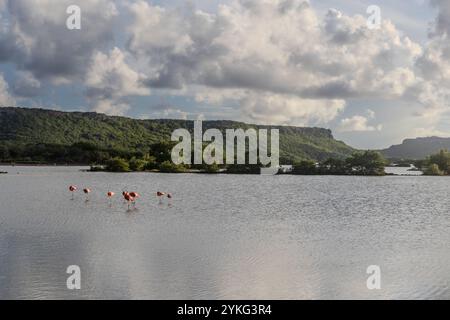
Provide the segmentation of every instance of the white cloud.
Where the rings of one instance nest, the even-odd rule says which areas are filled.
[[[126,62],[126,56],[119,48],[115,48],[107,55],[101,52],[96,52],[93,56],[87,72],[85,83],[87,88],[87,93],[89,98],[95,105],[94,110],[100,112],[111,114],[123,114],[129,109],[129,105],[124,103],[120,102],[122,98],[129,96],[143,96],[151,94],[149,88],[145,87],[143,83],[145,76],[132,69]]]
[[[169,119],[190,120],[204,120],[204,114],[200,113],[195,113],[180,109],[175,107],[167,106],[160,106],[149,113],[142,114],[140,117],[142,119]]]
[[[340,125],[338,129],[341,132],[362,132],[381,131],[382,129],[382,125],[379,125],[375,126],[369,125],[369,118],[373,118],[374,116],[373,111],[370,111],[368,117],[362,116],[354,116],[350,118],[346,118],[341,120]]]
[[[15,106],[16,102],[13,96],[10,95],[9,90],[9,86],[5,79],[4,80],[3,74],[0,73],[0,107]]]
[[[244,117],[247,121],[262,124],[272,123],[274,124],[303,126],[308,125],[314,125],[328,122],[335,118],[345,107],[345,100],[323,100],[303,99],[296,96],[290,96],[275,94],[267,94],[257,93],[251,94],[244,98],[240,101]]]
[[[134,19],[128,30],[131,38],[128,49],[140,63],[148,79],[145,83],[152,88],[163,88],[177,90],[187,90],[199,100],[215,102],[232,101],[242,105],[242,114],[250,120],[274,123],[326,123],[342,109],[346,99],[354,98],[381,97],[385,99],[401,98],[409,87],[417,82],[413,68],[415,59],[422,53],[421,47],[400,33],[391,22],[385,20],[380,30],[372,31],[367,28],[365,16],[347,16],[336,10],[330,10],[324,19],[320,19],[306,0],[236,0],[228,4],[222,4],[214,15],[197,10],[170,9],[152,5],[143,1],[136,1],[129,7]],[[271,100],[272,106],[267,105],[266,100]],[[239,93],[232,97],[231,92]]]
[[[414,131],[414,136],[417,137],[435,137],[433,136],[442,137],[450,137],[450,133],[445,131],[439,130],[435,128],[416,128]]]
[[[183,111],[179,109],[174,109],[170,108],[162,111],[159,111],[151,113],[150,117],[152,118],[171,119],[176,119],[187,120],[189,116],[189,112]]]
[[[95,112],[108,114],[111,115],[121,116],[125,115],[128,110],[130,109],[130,105],[125,103],[121,103],[111,99],[100,99],[95,101],[95,106],[94,104],[93,109]]]
[[[437,126],[445,117],[450,111],[450,2],[441,0],[431,0],[431,4],[437,8],[438,12],[435,22],[429,36],[430,38],[426,46],[422,55],[417,59],[416,66],[417,75],[421,79],[416,85],[412,86],[407,94],[409,98],[418,102],[423,106],[423,109],[414,115],[421,117],[425,129],[422,128],[416,129],[416,134],[423,133],[438,133]]]
[[[137,95],[150,95],[150,90],[142,84],[145,79],[145,75],[139,73],[130,67],[126,62],[126,56],[120,49],[116,47],[107,55],[101,52],[97,52],[93,55],[91,63],[88,69],[85,83],[88,88],[97,91],[104,91],[104,95],[116,95],[120,96]]]

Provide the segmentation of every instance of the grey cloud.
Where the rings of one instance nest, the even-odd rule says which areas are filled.
[[[344,81],[335,81],[337,82],[332,82],[322,86],[314,87],[309,88],[302,91],[302,96],[306,98],[316,98],[320,97],[326,99],[347,99],[356,97],[361,94],[361,92],[357,92],[352,88],[351,88],[350,84]]]
[[[197,11],[185,12],[152,6],[139,0],[129,7],[135,19],[129,29],[131,34],[128,48],[138,60],[147,62],[147,76],[146,85],[152,88],[184,89],[196,85],[214,88],[253,90],[283,94],[304,95],[318,99],[349,98],[368,93],[374,95],[390,86],[384,82],[391,80],[387,74],[397,67],[407,68],[412,66],[419,47],[408,39],[403,39],[395,27],[385,28],[375,33],[368,31],[364,17],[348,17],[333,9],[321,22],[307,1],[296,0],[261,1],[240,0],[224,6],[214,15]],[[378,77],[374,80],[366,74],[371,72]],[[396,90],[395,94],[401,91],[395,82]],[[150,28],[153,33],[142,33]]]
[[[269,103],[274,103],[285,115],[273,121],[285,122],[292,118],[298,123],[313,118],[314,108],[319,107],[323,116],[319,120],[330,120],[345,107],[345,99],[378,96],[385,98],[400,98],[414,80],[415,59],[421,54],[421,47],[404,36],[388,21],[376,32],[369,31],[363,16],[348,16],[331,9],[325,17],[319,17],[306,0],[238,0],[222,4],[214,14],[192,8],[178,9],[153,5],[149,1],[133,0],[126,1],[102,0],[49,0],[42,2],[31,0],[7,0],[7,7],[11,17],[11,32],[0,34],[0,61],[12,62],[17,68],[29,72],[38,81],[78,81],[84,85],[86,96],[93,109],[105,112],[122,113],[130,107],[125,101],[128,96],[149,95],[151,89],[169,89],[181,95],[208,96],[217,101],[229,100],[234,105],[247,105],[247,114],[258,119],[258,110],[266,110],[260,120],[268,121],[274,110]],[[66,8],[70,4],[78,4],[82,9],[82,31],[70,31],[65,28]],[[123,47],[111,49],[115,22],[123,16],[127,18],[117,36],[127,44]],[[30,97],[37,88],[25,81],[13,87],[17,94]],[[119,17],[114,8],[119,3],[130,12]],[[325,110],[331,105],[332,113]],[[264,95],[264,99],[258,99],[259,94]],[[445,25],[443,17],[439,25]]]
[[[450,4],[448,0],[431,0],[431,4],[438,9],[438,14],[435,20],[435,25],[434,29],[430,33],[430,37],[447,34],[448,36],[450,33]]]
[[[30,98],[38,96],[41,92],[41,82],[34,77],[31,73],[27,72],[18,72],[17,79],[14,84],[12,89],[13,89],[14,94],[21,97]]]
[[[10,19],[10,32],[0,34],[0,59],[4,62],[12,62],[20,69],[32,72],[36,78],[41,79],[47,78],[61,80],[74,80],[85,72],[87,61],[95,50],[106,46],[113,37],[112,28],[115,16],[113,2],[106,0],[75,1],[71,0],[58,0],[42,2],[31,0],[7,0],[7,7]],[[66,25],[67,16],[66,11],[68,6],[74,4],[80,6],[82,10],[82,30],[67,30]]]

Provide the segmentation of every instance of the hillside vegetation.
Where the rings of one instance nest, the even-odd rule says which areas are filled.
[[[114,117],[96,113],[66,112],[39,109],[17,108],[0,108],[0,161],[4,162],[13,161],[69,163],[83,163],[100,162],[115,156],[130,158],[135,156],[139,157],[151,153],[160,142],[169,142],[172,132],[179,128],[186,128],[192,132],[194,121],[174,120],[140,120],[123,117]],[[304,160],[314,160],[321,161],[330,158],[345,158],[352,154],[355,150],[344,143],[334,139],[330,130],[319,128],[310,128],[275,126],[259,126],[230,121],[203,121],[204,130],[215,128],[222,130],[236,128],[246,129],[251,128],[280,129],[280,159],[282,163],[292,163]]]

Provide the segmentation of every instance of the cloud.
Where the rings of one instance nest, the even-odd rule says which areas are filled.
[[[433,128],[416,128],[414,131],[414,136],[417,137],[450,137],[450,133],[448,131],[444,131]]]
[[[369,124],[369,120],[375,119],[375,114],[372,110],[368,109],[367,112],[367,116],[362,116],[358,115],[348,118],[342,119],[338,128],[338,132],[364,132],[381,131],[383,127],[379,125],[374,126]]]
[[[149,115],[149,117],[154,118],[169,119],[167,118],[174,119],[188,120],[190,114],[187,112],[179,109],[175,109],[169,108],[161,111],[153,112]]]
[[[242,105],[242,114],[251,120],[285,124],[289,118],[294,123],[305,123],[304,119],[327,121],[341,109],[346,99],[377,97],[388,99],[401,98],[410,86],[418,82],[413,69],[415,59],[423,53],[421,47],[400,33],[390,21],[384,21],[381,29],[376,31],[369,30],[366,25],[366,18],[362,16],[347,16],[336,10],[332,10],[321,20],[306,0],[235,0],[228,4],[224,4],[213,14],[193,9],[172,9],[155,6],[143,1],[135,1],[128,7],[134,19],[128,29],[130,37],[128,49],[141,64],[147,77],[146,84],[149,88],[194,91],[196,98],[213,98],[211,94],[202,94],[198,88],[203,87],[205,92],[213,89],[215,101],[230,100]],[[275,102],[281,108],[277,112],[266,104],[267,99]],[[228,93],[240,92],[234,99]],[[260,93],[263,97],[255,100]]]
[[[170,119],[191,120],[204,120],[204,116],[202,113],[194,112],[190,112],[177,107],[168,105],[161,104],[159,105],[152,106],[152,111],[141,114],[139,118],[144,119],[152,118],[155,119]]]
[[[434,29],[430,33],[430,37],[438,37],[443,35],[448,36],[450,33],[450,3],[445,0],[430,0],[431,4],[438,9],[438,13],[434,23]]]
[[[85,82],[86,86],[94,91],[93,95],[97,94],[101,90],[101,95],[112,96],[117,95],[121,96],[136,95],[146,95],[150,94],[150,90],[143,85],[145,75],[139,73],[130,67],[126,62],[126,54],[116,47],[108,55],[101,52],[96,52],[92,58],[88,70]]]
[[[150,90],[143,85],[145,76],[132,69],[126,62],[126,54],[116,47],[108,55],[101,52],[96,52],[93,56],[86,75],[85,84],[87,88],[87,96],[94,104],[94,110],[100,112],[111,114],[123,114],[130,108],[127,104],[120,102],[122,98],[129,96],[144,96],[150,94]]]
[[[405,101],[422,107],[414,116],[422,118],[424,127],[435,128],[449,110],[450,86],[450,3],[442,0],[431,0],[439,13],[430,32],[430,42],[423,47],[402,34],[391,21],[383,19],[380,30],[368,30],[364,15],[347,15],[333,8],[320,17],[306,0],[234,0],[223,2],[213,12],[205,12],[192,6],[176,7],[155,5],[148,1],[138,0],[119,1],[115,0],[0,0],[0,11],[6,11],[10,22],[9,28],[0,32],[0,61],[12,64],[18,72],[15,83],[10,86],[17,99],[37,97],[48,84],[73,83],[82,85],[88,103],[93,110],[110,114],[126,114],[131,108],[129,97],[164,93],[186,99],[193,98],[203,111],[210,106],[210,114],[232,108],[236,118],[250,122],[297,125],[326,125],[342,114],[348,102],[360,99]],[[355,131],[378,131],[381,126],[369,124],[374,117],[370,113],[366,115],[346,116],[340,123],[341,129]],[[74,3],[82,8],[82,31],[71,31],[66,28],[66,7]],[[188,111],[175,108],[162,115],[183,117]],[[126,8],[126,12],[119,13],[120,8]]]
[[[335,118],[345,107],[345,101],[341,100],[321,100],[303,99],[296,96],[290,96],[265,93],[267,94],[252,94],[247,96],[241,100],[241,105],[244,117],[249,121],[261,124],[273,123],[285,125],[296,125],[301,126],[310,125],[314,125],[328,122]]]
[[[121,116],[125,115],[128,110],[130,109],[130,105],[126,103],[121,103],[115,100],[111,99],[97,99],[93,108],[95,112],[108,114],[111,115]]]
[[[419,102],[423,109],[415,113],[415,116],[420,117],[422,121],[423,128],[416,129],[416,134],[431,132],[440,132],[436,129],[450,111],[450,25],[450,4],[448,1],[436,0],[432,0],[431,4],[436,7],[438,12],[434,23],[429,33],[429,41],[425,47],[421,56],[419,56],[415,64],[416,75],[419,80],[416,84],[411,86],[406,95],[410,100]]]
[[[272,1],[240,0],[220,7],[217,14],[208,14],[201,11],[184,12],[151,5],[140,0],[129,7],[135,19],[129,29],[131,36],[129,50],[139,56],[148,57],[149,85],[155,87],[178,88],[194,84],[220,88],[240,88],[309,96],[315,98],[340,98],[376,94],[383,90],[385,95],[400,96],[403,92],[401,85],[406,86],[415,79],[409,67],[413,66],[413,61],[421,52],[420,46],[400,34],[391,22],[386,22],[378,32],[367,29],[365,17],[360,16],[348,17],[336,10],[330,10],[322,22],[306,0],[278,0]],[[150,29],[154,32],[142,32]]]
[[[49,79],[56,83],[67,82],[80,79],[79,76],[84,74],[86,65],[85,61],[90,58],[94,51],[106,45],[113,37],[113,27],[115,19],[118,13],[114,2],[109,0],[48,0],[44,1],[26,0],[5,0],[10,24],[8,29],[0,33],[0,62],[10,62],[15,64],[19,69],[31,72],[36,79]],[[82,10],[82,30],[68,30],[66,26],[67,15],[66,10],[69,5],[79,5]]]
[[[10,95],[9,91],[9,87],[8,83],[4,80],[3,74],[0,73],[0,107],[13,106],[15,106],[16,102],[13,96]]]
[[[25,97],[29,98],[38,96],[41,90],[41,82],[35,78],[33,74],[29,72],[19,71],[16,75],[17,79],[13,87],[14,94],[21,97]]]

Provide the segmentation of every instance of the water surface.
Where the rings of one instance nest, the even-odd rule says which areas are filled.
[[[450,202],[449,179],[444,177],[380,177],[197,175],[148,174],[144,173],[117,174],[80,172],[78,168],[52,167],[0,167],[9,174],[0,176],[0,299],[313,299],[450,299]],[[110,190],[119,193],[124,189],[141,192],[142,197],[137,204],[137,210],[129,211],[118,195],[110,205],[105,195]],[[66,267],[79,264],[82,274],[82,290],[70,292],[66,287]],[[379,265],[382,270],[382,290],[370,291],[366,286],[368,265]],[[73,201],[67,187],[72,184],[93,189],[89,201],[79,192]],[[154,194],[159,190],[173,192],[174,200],[160,203]]]

